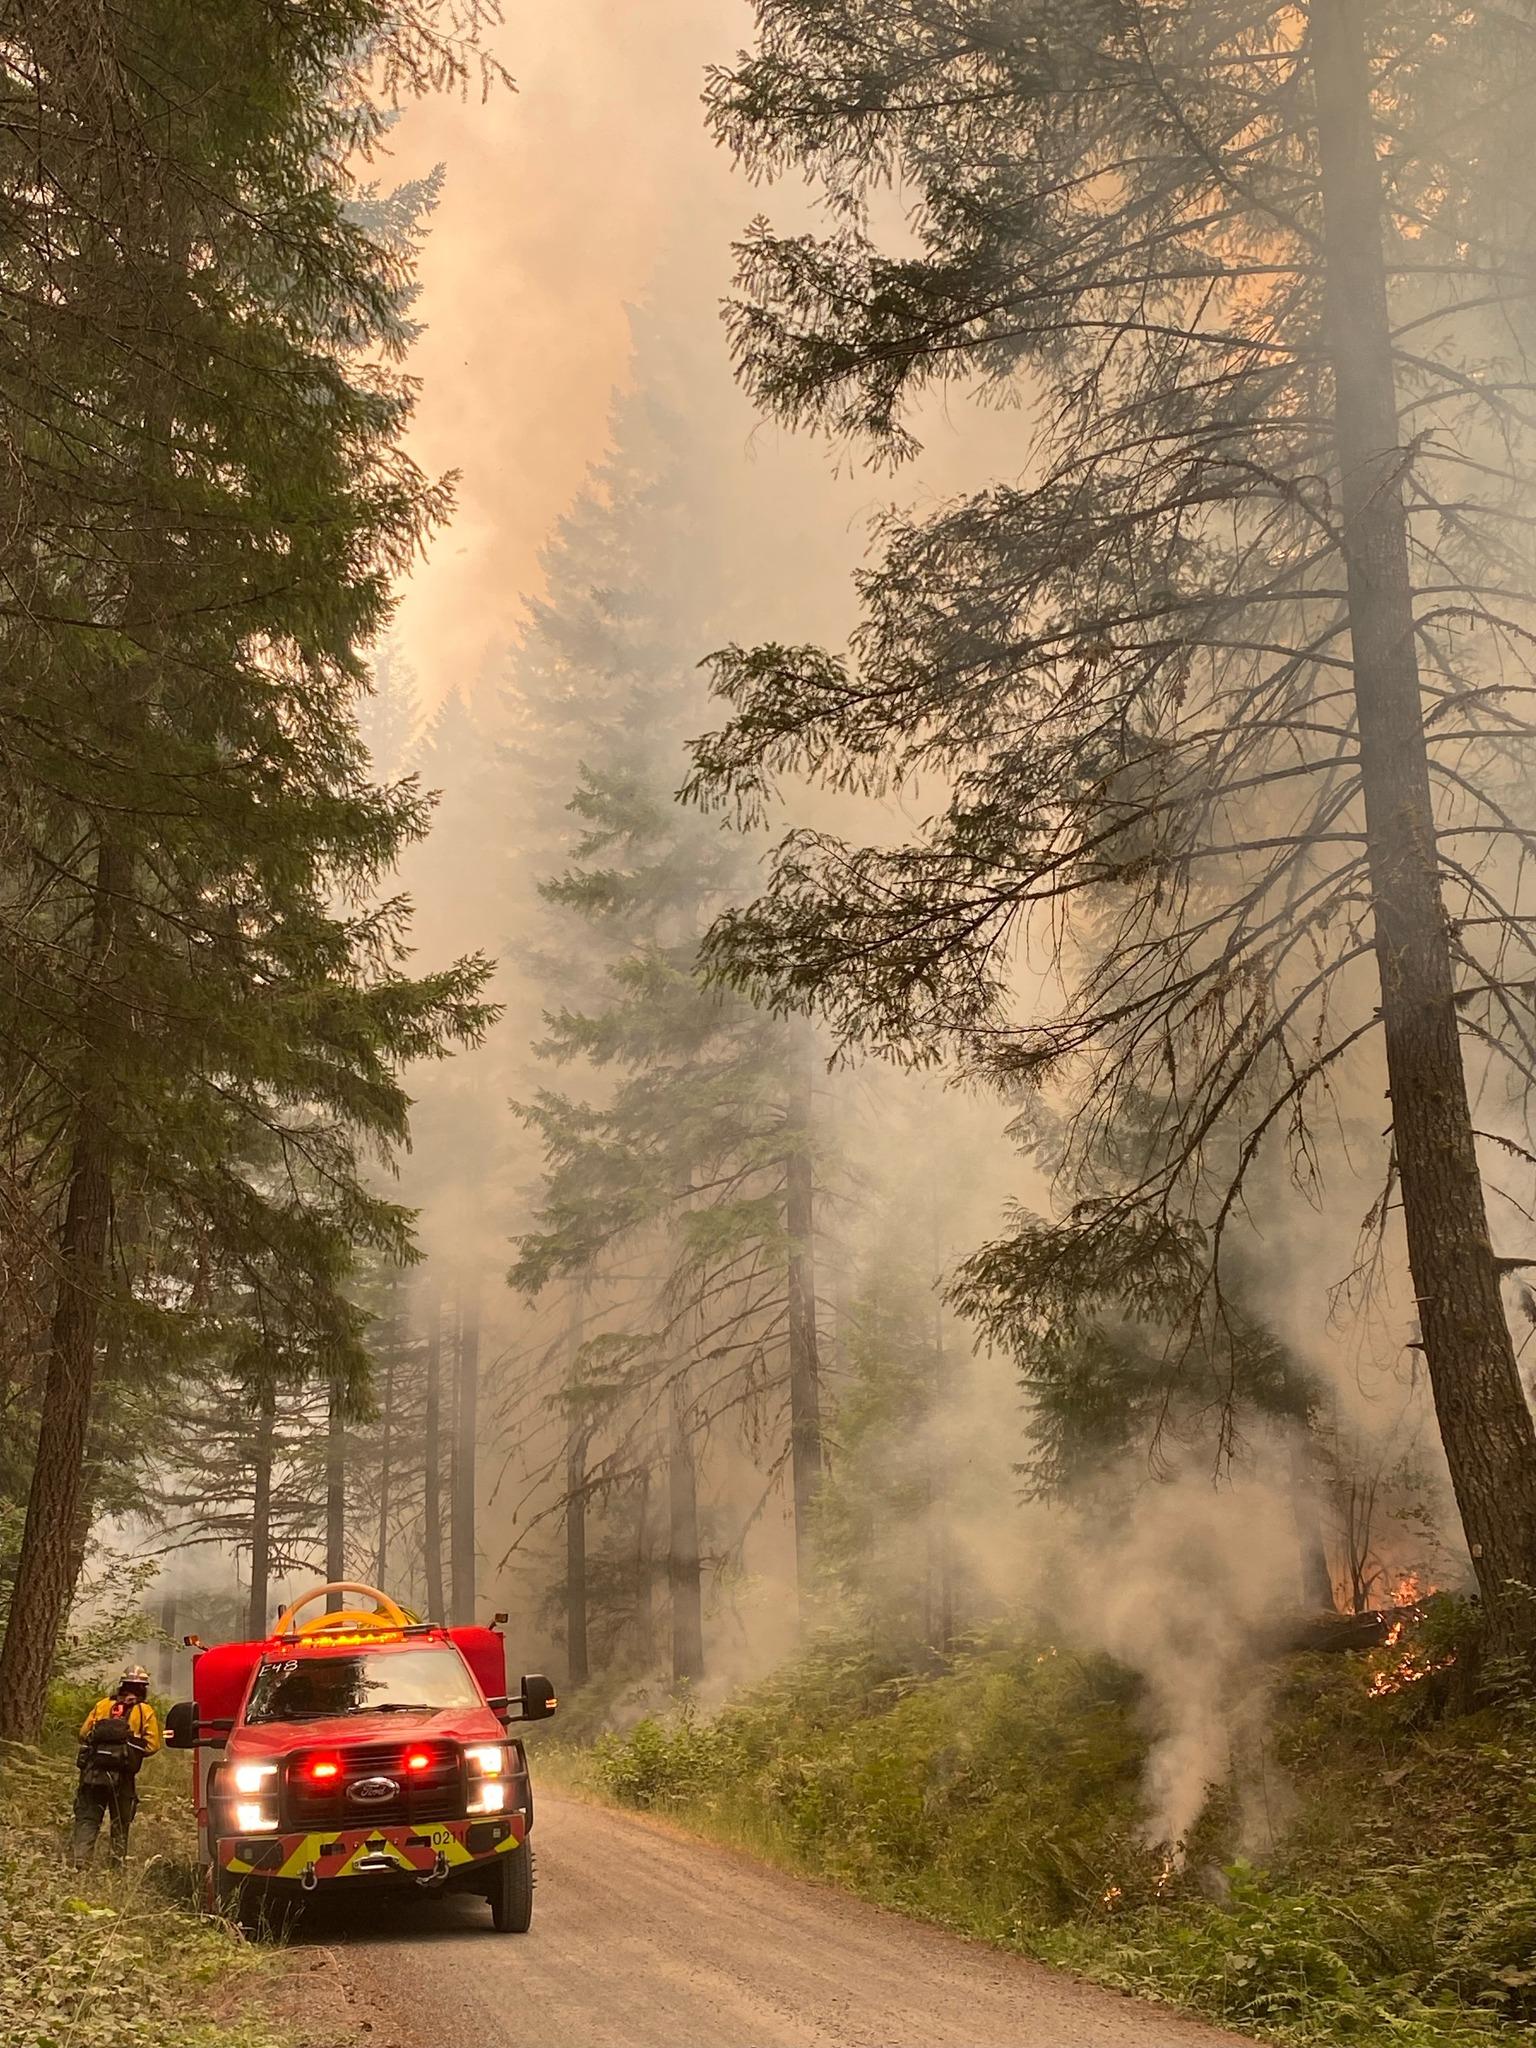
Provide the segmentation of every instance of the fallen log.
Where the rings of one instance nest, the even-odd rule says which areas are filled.
[[[1267,1654],[1276,1656],[1300,1653],[1339,1654],[1362,1651],[1382,1646],[1397,1623],[1418,1618],[1423,1611],[1420,1605],[1370,1610],[1355,1615],[1328,1612],[1280,1617],[1263,1631],[1262,1645]]]

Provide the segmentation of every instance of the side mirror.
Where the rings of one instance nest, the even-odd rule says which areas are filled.
[[[196,1738],[197,1718],[196,1708],[193,1702],[183,1701],[175,1704],[168,1710],[165,1721],[165,1742],[168,1747],[187,1748],[194,1746]]]
[[[522,1718],[526,1721],[542,1720],[552,1715],[559,1704],[551,1682],[545,1675],[523,1675],[521,1682]]]

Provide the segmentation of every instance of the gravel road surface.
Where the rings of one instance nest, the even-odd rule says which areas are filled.
[[[482,1902],[462,1899],[331,1907],[314,1915],[304,1942],[323,1943],[346,1992],[352,2014],[374,2048],[521,2048],[540,2042],[571,2048],[1219,2048],[1238,2039],[922,1926],[653,1823],[540,1791],[536,1832],[539,1881],[533,1930],[525,1936],[495,1935]]]

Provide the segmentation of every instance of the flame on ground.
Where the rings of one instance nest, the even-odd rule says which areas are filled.
[[[1409,1651],[1396,1665],[1373,1676],[1369,1688],[1369,1696],[1378,1698],[1403,1692],[1411,1686],[1452,1667],[1457,1660],[1452,1652],[1435,1658],[1422,1652]]]
[[[1450,1652],[1436,1656],[1421,1648],[1409,1646],[1394,1664],[1375,1673],[1369,1685],[1369,1696],[1377,1698],[1398,1694],[1455,1664],[1455,1654]],[[1416,1573],[1407,1573],[1399,1579],[1393,1592],[1392,1605],[1400,1610],[1417,1610],[1437,1589]],[[1411,1623],[1416,1617],[1416,1612],[1400,1612],[1390,1625],[1383,1646],[1388,1652],[1401,1649]]]

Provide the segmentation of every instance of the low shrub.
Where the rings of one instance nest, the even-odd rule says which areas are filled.
[[[0,2048],[270,2048],[292,2037],[262,2016],[278,1965],[219,1920],[201,1917],[194,1902],[186,1759],[164,1755],[146,1766],[140,1781],[142,1805],[127,1866],[117,1871],[106,1860],[104,1839],[93,1867],[75,1872],[68,1851],[76,1729],[97,1692],[89,1686],[56,1691],[43,1749],[0,1746]]]
[[[1241,1856],[1245,1803],[1238,1784],[1217,1791],[1179,1866],[1146,1845],[1140,1794],[1145,1755],[1135,1679],[1103,1658],[1074,1656],[1051,1645],[977,1644],[940,1673],[892,1671],[869,1647],[824,1639],[797,1665],[707,1719],[688,1706],[597,1742],[588,1775],[617,1802],[663,1812],[926,1918],[1295,2044],[1354,2043],[1419,2048],[1507,2037],[1536,2017],[1536,1712],[1527,1701],[1455,1714],[1433,1682],[1446,1663],[1437,1642],[1373,1657],[1295,1659],[1280,1675],[1265,1743],[1267,1767],[1285,1781],[1287,1821],[1259,1867]]]

